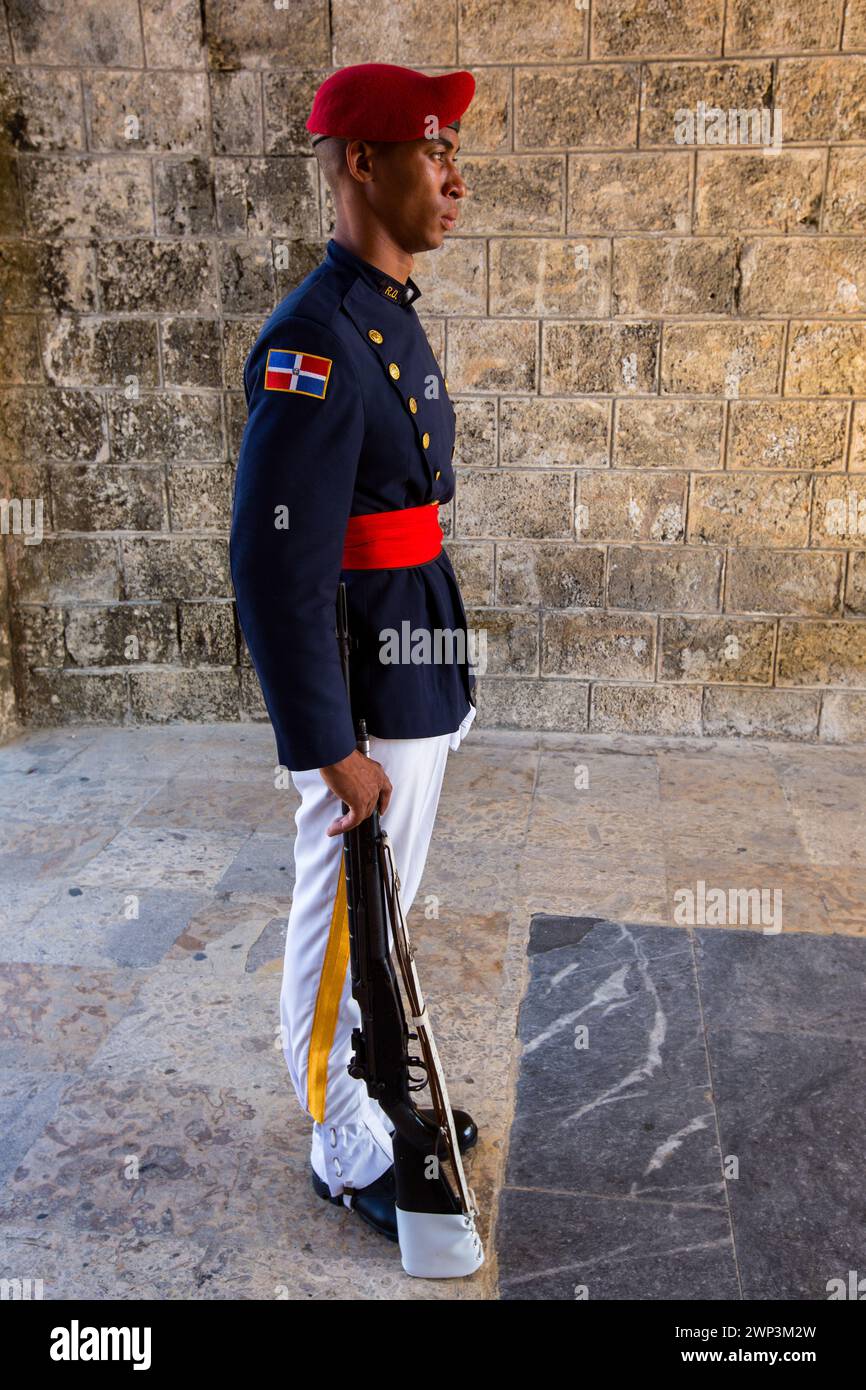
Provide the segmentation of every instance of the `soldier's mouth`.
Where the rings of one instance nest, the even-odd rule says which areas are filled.
[[[457,217],[451,214],[442,214],[441,219],[450,230],[456,225]]]

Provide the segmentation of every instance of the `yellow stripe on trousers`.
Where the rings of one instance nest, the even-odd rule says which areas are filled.
[[[329,1057],[332,1048],[349,955],[349,940],[344,861],[340,854],[339,873],[327,945],[320,978],[309,1049],[308,1066],[307,1107],[315,1121],[324,1124]]]

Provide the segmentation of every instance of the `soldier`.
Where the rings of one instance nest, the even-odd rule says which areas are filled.
[[[280,1007],[282,1048],[300,1104],[312,1116],[312,1183],[318,1195],[349,1208],[392,1241],[397,1239],[390,1120],[347,1069],[360,1012],[351,992],[342,835],[378,809],[392,843],[407,913],[422,876],[449,750],[458,748],[476,713],[465,614],[453,568],[443,548],[437,507],[454,496],[455,413],[443,377],[414,308],[421,292],[410,276],[414,254],[438,248],[455,225],[466,187],[456,164],[460,119],[474,96],[475,78],[464,70],[432,77],[401,66],[371,63],[338,70],[319,87],[307,125],[332,196],[337,220],[322,263],[276,307],[244,364],[244,382],[249,414],[237,467],[230,544],[231,570],[239,620],[274,728],[279,762],[289,770],[302,802],[296,814],[295,886],[287,933]],[[335,632],[337,587],[345,583],[353,652],[349,706]],[[477,1141],[477,1128],[465,1112],[454,1111],[461,1151]],[[370,736],[370,759],[356,748],[356,718],[364,715]]]

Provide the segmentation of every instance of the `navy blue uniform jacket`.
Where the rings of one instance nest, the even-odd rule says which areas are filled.
[[[356,719],[363,714],[370,735],[385,738],[422,738],[456,731],[476,700],[466,647],[445,637],[435,661],[383,663],[383,630],[463,633],[467,641],[466,617],[457,580],[446,552],[421,565],[376,570],[342,569],[344,535],[348,517],[448,501],[454,496],[455,413],[435,358],[413,305],[421,292],[410,278],[405,286],[330,239],[324,261],[274,309],[247,358],[243,372],[248,415],[236,472],[230,540],[230,564],[239,620],[273,726],[279,763],[293,771],[324,767],[347,757],[356,747]],[[345,690],[336,635],[336,597],[340,578],[346,583],[350,635],[358,642],[351,656],[351,707]]]

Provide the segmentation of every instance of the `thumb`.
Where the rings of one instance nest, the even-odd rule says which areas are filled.
[[[353,828],[357,822],[354,816],[354,812],[350,811],[349,813],[334,820],[327,828],[327,836],[332,837],[341,834]]]

